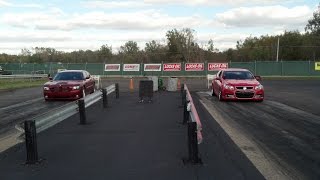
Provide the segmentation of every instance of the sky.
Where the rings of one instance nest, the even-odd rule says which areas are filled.
[[[145,43],[154,40],[162,44],[166,44],[165,34],[169,30],[187,28],[195,30],[195,37],[200,46],[206,48],[208,40],[212,39],[215,47],[221,51],[235,47],[237,41],[251,36],[272,35],[279,35],[285,31],[296,30],[303,32],[308,19],[312,18],[313,12],[318,9],[319,1],[313,0],[121,0],[115,1],[103,0],[57,0],[53,1],[45,0],[0,0],[0,53],[15,54],[20,54],[23,48],[31,49],[35,47],[49,47],[68,52],[76,50],[97,50],[103,45],[112,46],[113,51],[117,52],[120,46],[129,41],[136,41],[141,49],[145,48]]]

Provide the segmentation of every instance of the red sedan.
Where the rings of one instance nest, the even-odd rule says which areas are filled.
[[[85,95],[89,93],[93,93],[95,90],[95,82],[93,78],[91,76],[89,72],[82,70],[68,70],[57,73],[54,78],[50,78],[50,81],[45,83],[43,87],[43,92],[45,100],[56,99],[77,99],[85,97]]]
[[[227,100],[244,100],[263,101],[264,97],[264,87],[260,84],[261,76],[254,76],[249,70],[243,69],[235,69],[231,68],[229,69],[222,70],[217,73],[215,78],[212,82],[212,96],[217,95],[220,101]]]

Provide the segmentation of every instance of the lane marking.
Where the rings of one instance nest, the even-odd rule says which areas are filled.
[[[268,154],[262,152],[264,151],[252,140],[238,128],[233,125],[226,120],[224,118],[218,110],[213,106],[211,101],[208,100],[202,96],[198,93],[201,99],[198,99],[203,106],[224,130],[234,142],[248,158],[265,178],[269,180],[288,179],[293,179],[291,176],[280,169],[282,168],[272,161],[272,158],[268,158]]]

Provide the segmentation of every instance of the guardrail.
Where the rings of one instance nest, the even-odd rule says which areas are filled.
[[[201,160],[198,155],[198,145],[202,143],[203,142],[202,129],[202,125],[197,111],[195,107],[194,102],[191,95],[189,90],[186,84],[183,84],[181,89],[182,101],[184,111],[183,112],[183,124],[187,124],[188,126],[188,143],[189,157],[183,160],[184,162],[185,163],[190,162],[194,164],[202,163]]]
[[[14,75],[0,75],[0,79],[22,79],[37,78],[45,78],[49,76],[46,74],[16,74]]]
[[[88,107],[103,98],[103,107],[106,108],[105,104],[107,104],[106,100],[106,96],[116,91],[116,98],[119,98],[119,88],[118,84],[114,84],[105,88],[100,91],[96,91],[96,92],[76,101],[71,102],[40,115],[33,118],[24,122],[24,129],[25,139],[27,151],[27,164],[33,164],[39,162],[37,148],[37,137],[36,139],[37,134],[49,128],[75,114],[79,111],[80,117],[80,124],[86,124],[85,112],[85,108]]]

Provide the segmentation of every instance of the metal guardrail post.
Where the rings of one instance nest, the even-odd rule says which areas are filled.
[[[186,101],[186,97],[187,93],[186,90],[183,90],[182,93],[182,103],[183,107]]]
[[[198,149],[197,132],[197,123],[195,122],[189,122],[188,125],[188,144],[189,156],[187,160],[185,161],[195,164],[200,164],[202,163],[201,160],[198,155]]]
[[[183,110],[184,108],[183,113],[183,123],[181,124],[186,124],[189,120],[189,113],[187,109],[188,102],[186,100],[184,103]]]
[[[115,85],[116,97],[117,100],[119,97],[119,84],[117,82]]]
[[[82,125],[86,124],[86,117],[85,108],[85,104],[84,99],[79,99],[78,102],[79,111],[80,119],[80,124]]]
[[[103,104],[103,108],[107,108],[108,104],[107,89],[103,88],[102,91],[102,96]]]
[[[34,164],[38,162],[38,158],[37,143],[37,134],[36,130],[35,121],[34,120],[24,121],[25,135],[26,149],[27,153],[27,157],[26,164]]]
[[[180,88],[180,92],[181,96],[183,96],[184,86],[184,84],[182,83]]]

